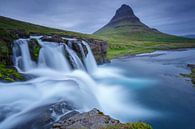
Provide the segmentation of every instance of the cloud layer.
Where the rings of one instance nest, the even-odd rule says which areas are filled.
[[[151,27],[159,29],[160,31],[172,34],[178,34],[178,35],[195,33],[195,1],[193,0],[157,0],[0,0],[0,15],[14,18],[30,22],[47,26],[54,27],[62,29],[76,31],[86,33],[92,33],[97,30],[108,22],[112,17],[117,9],[123,4],[128,4],[134,9],[135,13],[143,22]]]

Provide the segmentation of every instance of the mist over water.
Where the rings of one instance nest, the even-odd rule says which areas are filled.
[[[129,94],[124,88],[122,83],[114,83],[117,82],[131,82],[132,86],[138,83],[140,84],[141,80],[131,79],[124,76],[122,70],[112,67],[104,66],[98,67],[93,55],[88,44],[83,41],[83,45],[87,47],[88,52],[87,56],[80,59],[71,47],[62,44],[56,43],[44,42],[39,39],[39,43],[41,46],[37,64],[32,60],[30,54],[28,47],[28,39],[19,39],[14,42],[13,52],[15,66],[19,71],[25,75],[34,75],[32,79],[24,82],[6,83],[0,83],[0,128],[13,128],[27,121],[32,121],[41,108],[64,101],[72,106],[68,108],[63,109],[61,116],[71,110],[77,110],[81,112],[88,111],[93,108],[97,108],[105,113],[123,121],[139,119],[145,117],[150,117],[154,116],[154,111],[151,111],[137,103],[133,99],[133,93]],[[71,65],[65,55],[67,52],[71,58],[71,63],[74,64],[72,69]],[[60,116],[53,111],[51,115],[57,120]],[[83,60],[83,64],[81,60]]]

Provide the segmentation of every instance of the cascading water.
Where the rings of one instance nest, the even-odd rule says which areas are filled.
[[[18,39],[20,40],[16,40],[14,43],[13,51],[14,55],[14,59],[15,65],[20,71],[27,71],[34,68],[35,66],[35,62],[32,61],[29,50],[28,44],[28,40],[26,39]]]
[[[70,66],[67,60],[64,55],[65,55],[64,46],[63,44],[59,44],[46,42],[41,42],[42,49],[41,47],[38,61],[38,66],[44,68],[46,67],[57,70],[64,72],[70,72]]]
[[[90,47],[87,42],[83,41],[81,42],[86,46],[88,53],[86,57],[84,58],[84,62],[86,66],[88,72],[90,73],[94,73],[97,69],[97,64],[94,57]],[[82,54],[84,57],[84,51],[81,44],[79,44],[80,46],[81,52],[82,50]]]
[[[86,57],[83,57],[84,65],[82,62],[74,51],[69,47],[63,44],[47,42],[44,42],[39,39],[38,40],[41,47],[37,64],[32,59],[29,51],[27,39],[20,39],[15,41],[13,45],[14,61],[15,65],[19,70],[25,74],[35,75],[35,78],[32,79],[25,82],[5,83],[0,83],[0,128],[2,129],[23,128],[34,129],[45,126],[51,127],[47,125],[61,118],[59,117],[71,110],[77,110],[81,112],[90,110],[93,108],[98,108],[107,114],[112,116],[119,117],[122,115],[127,115],[132,116],[132,114],[136,114],[134,110],[142,114],[146,113],[137,107],[123,103],[124,98],[126,98],[125,93],[121,87],[114,85],[108,85],[103,82],[94,80],[93,78],[100,78],[109,77],[116,80],[124,77],[117,72],[115,72],[111,69],[104,69],[98,68],[96,62],[89,46],[86,42],[83,41],[83,45],[87,47],[88,52]],[[55,107],[51,108],[51,106],[59,103],[65,105],[55,111]],[[50,122],[40,124],[38,121],[47,120],[50,119]],[[70,62],[74,62],[76,69],[70,67]],[[72,61],[69,62],[67,58],[67,52],[71,57]],[[101,74],[90,74],[96,71],[101,72]],[[86,66],[88,73],[84,70]],[[47,112],[50,108],[52,112]],[[48,116],[46,118],[42,116]]]
[[[85,70],[85,68],[82,63],[80,59],[77,55],[69,46],[65,45],[65,47],[68,53],[72,63],[74,66],[74,68],[82,70]]]

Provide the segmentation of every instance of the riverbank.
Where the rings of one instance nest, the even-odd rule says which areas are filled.
[[[88,129],[152,129],[152,127],[146,123],[140,122],[128,123],[124,124],[122,123],[118,120],[114,119],[107,115],[97,109],[94,109],[88,112],[81,113],[74,111],[62,116],[62,119],[57,122],[58,123],[53,124],[53,129],[79,129],[83,128]]]
[[[191,78],[191,81],[194,85],[195,87],[195,64],[188,64],[188,66],[191,70],[191,73],[187,74],[180,74],[184,77]]]
[[[187,74],[191,72],[191,70],[188,66],[188,64],[195,64],[195,49],[178,49],[180,50],[166,51],[158,51],[151,53],[142,54],[135,56],[128,56],[120,58],[114,59],[111,62],[111,64],[105,64],[109,67],[114,67],[122,70],[125,76],[131,79],[130,81],[122,82],[123,86],[128,93],[131,97],[127,97],[128,99],[132,97],[131,95],[133,94],[134,100],[136,104],[140,105],[146,109],[150,110],[154,116],[149,116],[138,118],[141,120],[146,121],[155,129],[181,129],[188,128],[190,129],[194,127],[194,122],[193,122],[195,111],[193,107],[195,106],[193,103],[195,100],[195,89],[189,78],[185,78],[181,77],[181,73]],[[117,82],[113,79],[109,83]],[[126,119],[131,121],[131,117]],[[132,100],[127,101],[132,103]]]

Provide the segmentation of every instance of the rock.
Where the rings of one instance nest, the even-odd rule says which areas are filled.
[[[109,61],[107,57],[107,55],[108,43],[105,41],[93,39],[85,39],[89,44],[91,48],[96,60],[98,64],[108,63]]]
[[[53,42],[62,43],[66,43],[67,41],[60,36],[58,35],[46,36],[46,35],[42,37],[41,40],[44,41]]]
[[[191,68],[195,68],[195,64],[188,64],[187,66]]]
[[[70,41],[68,42],[68,46],[69,46],[77,53],[80,58],[82,58],[82,52],[79,46],[79,43],[81,45],[84,51],[85,56],[86,56],[88,52],[86,46],[81,43],[83,42],[79,39],[77,40]]]
[[[111,126],[119,125],[120,123],[120,121],[114,119],[109,116],[105,115],[97,109],[94,109],[88,112],[82,113],[77,113],[70,117],[65,119],[62,119],[58,122],[54,124],[53,125],[53,129],[79,129],[83,128],[90,129],[99,129],[104,127]]]
[[[41,48],[41,47],[36,39],[31,39],[29,42],[29,48],[32,59],[37,62],[38,60],[39,52]]]

